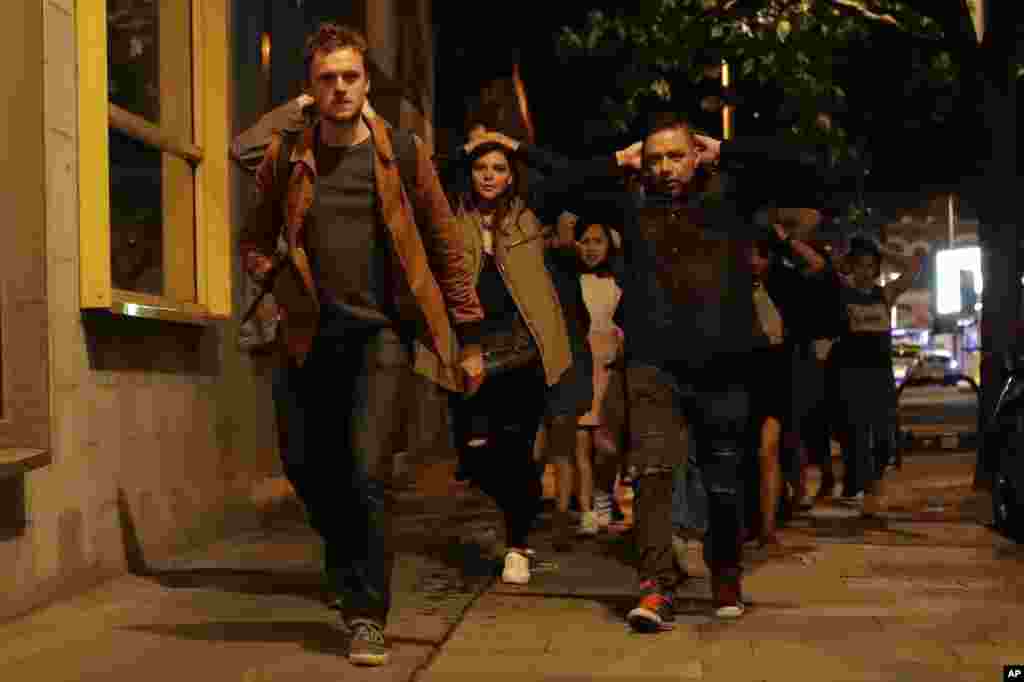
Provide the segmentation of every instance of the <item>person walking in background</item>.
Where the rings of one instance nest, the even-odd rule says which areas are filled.
[[[621,248],[621,237],[618,231],[595,219],[578,221],[575,231],[581,264],[580,278],[584,298],[591,322],[588,338],[593,356],[593,404],[589,412],[580,418],[577,436],[575,462],[579,477],[579,500],[582,511],[580,534],[592,537],[612,523],[612,496],[609,491],[613,487],[618,463],[612,453],[602,453],[599,458],[595,448],[595,432],[603,423],[603,406],[608,390],[612,364],[622,355],[624,338],[621,328],[612,321],[622,293],[613,273],[612,262],[616,259]]]
[[[821,275],[823,285],[809,288],[806,293],[803,318],[807,323],[802,339],[797,345],[797,368],[795,372],[795,385],[800,388],[794,400],[796,413],[794,427],[803,454],[799,460],[803,470],[800,476],[798,508],[808,510],[818,503],[828,503],[833,496],[837,480],[833,468],[831,441],[836,409],[834,385],[830,360],[831,348],[842,327],[842,320],[836,272],[829,247],[819,244],[812,247],[825,261],[825,268]],[[820,472],[820,485],[813,500],[809,499],[806,487],[808,466],[817,466]]]
[[[837,373],[837,391],[844,435],[842,442],[845,467],[843,498],[848,502],[863,499],[863,515],[870,516],[884,510],[882,478],[892,454],[897,403],[892,361],[891,309],[901,295],[909,289],[922,267],[922,259],[917,256],[908,257],[883,251],[872,239],[859,235],[851,238],[849,252],[843,257],[851,275],[840,282],[841,305],[845,320],[844,329],[832,350]],[[901,268],[903,273],[898,278],[883,285],[879,283],[882,265],[886,258]]]
[[[748,484],[759,480],[758,496],[748,495],[747,527],[749,531],[756,533],[762,547],[772,551],[781,547],[776,534],[777,512],[783,486],[780,453],[783,430],[791,428],[794,385],[793,376],[796,345],[800,338],[799,312],[808,291],[814,284],[810,277],[825,270],[825,260],[806,244],[791,237],[779,222],[773,222],[769,238],[756,241],[751,250],[750,264],[755,279],[753,295],[761,339],[754,352],[751,375],[752,414],[758,464],[756,474],[748,477]],[[795,262],[804,262],[807,268],[802,272],[795,267]]]

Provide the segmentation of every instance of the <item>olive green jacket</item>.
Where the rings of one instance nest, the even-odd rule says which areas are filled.
[[[572,363],[569,332],[561,301],[546,265],[544,231],[535,214],[517,197],[511,204],[502,224],[494,229],[494,256],[500,272],[521,316],[538,346],[548,387],[555,385]],[[483,264],[483,240],[481,219],[478,212],[460,207],[456,215],[456,221],[460,230],[465,251],[465,264],[472,274],[474,286],[478,283]]]

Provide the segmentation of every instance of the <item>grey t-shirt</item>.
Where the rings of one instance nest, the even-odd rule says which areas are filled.
[[[375,149],[371,137],[351,147],[331,147],[318,142],[316,152],[318,175],[314,204],[311,210],[313,221],[308,239],[311,251],[312,266],[324,301],[339,306],[345,316],[362,323],[389,325],[395,320],[391,270],[391,258],[386,228],[379,219],[374,168]]]

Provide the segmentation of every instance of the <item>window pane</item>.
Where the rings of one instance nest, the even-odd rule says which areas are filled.
[[[179,157],[154,149],[122,132],[110,130],[111,255],[112,285],[116,289],[160,296],[172,302],[196,302],[195,259],[195,173],[190,164]],[[192,82],[192,0],[106,0],[108,27],[108,70],[110,78],[110,102],[158,126],[163,134],[183,142],[194,142]]]
[[[109,129],[110,160],[111,242],[112,285],[116,289],[161,296],[173,302],[196,302],[195,255],[195,173],[188,162],[171,154],[161,152],[115,129]]]
[[[113,288],[162,296],[164,289],[163,256],[163,153],[111,128],[110,135],[111,263]]]
[[[107,0],[109,97],[111,102],[155,123],[160,122],[159,17],[158,5],[155,0]]]
[[[193,140],[192,119],[191,0],[107,0],[109,98],[112,103],[144,118],[177,137],[189,142]]]

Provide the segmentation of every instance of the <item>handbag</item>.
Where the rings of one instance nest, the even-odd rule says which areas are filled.
[[[539,360],[539,351],[533,338],[520,322],[513,334],[503,334],[486,337],[481,341],[485,377],[489,378],[527,367]]]
[[[249,308],[255,307],[251,315],[241,325],[238,331],[238,346],[240,350],[255,353],[267,351],[275,347],[279,336],[280,312],[272,293],[267,293],[259,300],[263,293],[260,283],[250,278],[246,282],[246,286],[242,294],[244,307]]]

